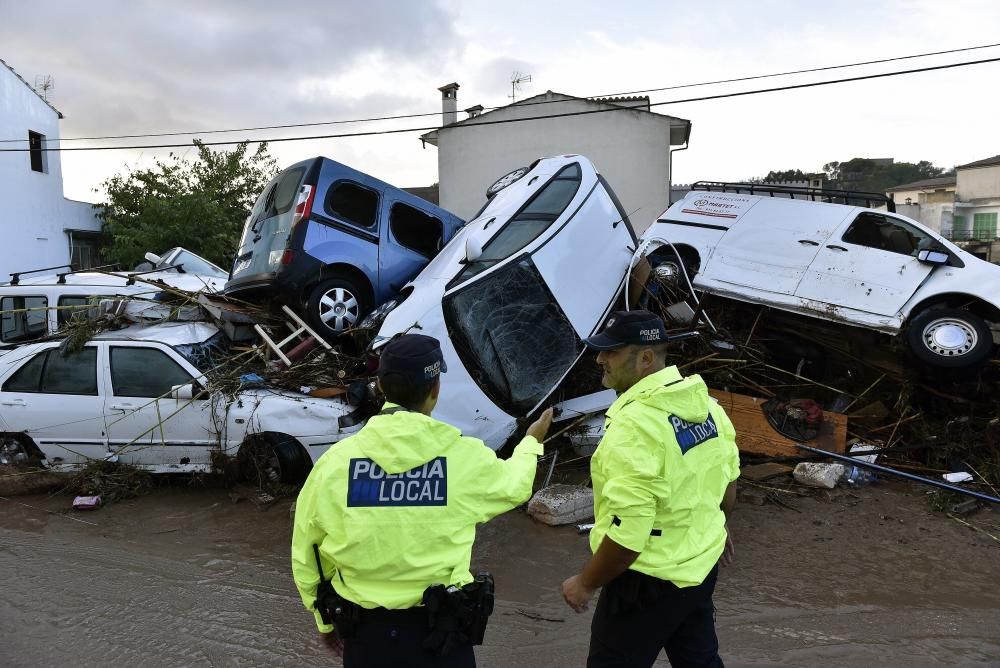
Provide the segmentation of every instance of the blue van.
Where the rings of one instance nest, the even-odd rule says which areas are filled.
[[[298,311],[326,338],[356,326],[377,305],[388,300],[421,271],[465,223],[456,216],[416,196],[328,158],[318,157],[294,164],[277,175],[261,192],[246,222],[242,238],[224,293],[241,297],[264,295],[273,297]]]

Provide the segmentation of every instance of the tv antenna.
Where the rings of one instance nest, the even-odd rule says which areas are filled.
[[[48,95],[50,90],[54,89],[54,78],[50,75],[39,75],[35,77],[34,90],[46,101],[48,101]]]
[[[520,90],[523,83],[531,82],[532,78],[530,74],[526,74],[516,71],[512,73],[511,80],[511,88],[512,92],[509,97],[512,99],[512,103],[516,101],[516,93]]]

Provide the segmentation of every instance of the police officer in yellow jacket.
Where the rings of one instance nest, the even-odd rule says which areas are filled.
[[[581,573],[563,582],[563,597],[578,613],[586,609],[596,589],[603,588],[592,621],[588,666],[651,666],[663,649],[673,666],[720,666],[712,600],[719,558],[732,559],[732,546],[725,520],[735,500],[735,480],[740,474],[734,427],[722,409],[711,399],[700,376],[682,377],[675,366],[665,367],[665,349],[668,339],[662,320],[648,311],[614,312],[603,331],[586,340],[588,347],[599,351],[597,361],[604,371],[602,383],[620,394],[606,413],[605,433],[591,461],[595,519],[590,541],[593,554]]]
[[[492,603],[492,578],[472,577],[470,563],[476,525],[519,505],[530,497],[541,443],[551,423],[551,411],[545,411],[507,460],[501,460],[481,440],[462,436],[458,429],[429,417],[439,395],[441,372],[447,371],[437,339],[412,333],[393,340],[382,350],[378,378],[388,403],[356,434],[335,445],[317,461],[297,499],[292,545],[292,574],[306,608],[314,612],[324,642],[338,655],[343,654],[345,666],[475,666],[476,623],[481,637]]]

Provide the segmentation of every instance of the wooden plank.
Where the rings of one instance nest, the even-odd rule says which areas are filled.
[[[792,473],[793,467],[774,462],[769,462],[761,464],[749,465],[741,468],[741,478],[747,480],[761,482],[779,476]]]
[[[802,456],[802,451],[795,447],[795,442],[783,436],[770,425],[761,407],[766,399],[737,394],[720,390],[709,389],[710,395],[715,398],[724,409],[735,427],[737,435],[737,444],[741,452],[770,456]],[[833,452],[842,453],[846,452],[847,427],[848,417],[842,414],[824,411],[823,421],[819,428],[817,437],[806,444]]]

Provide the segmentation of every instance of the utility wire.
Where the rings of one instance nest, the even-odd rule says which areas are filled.
[[[747,81],[848,68],[862,66],[998,47],[1000,43],[990,44],[887,58],[844,64],[710,81],[684,84],[591,96],[587,96],[583,99],[621,97],[640,94]],[[436,116],[441,115],[440,111],[430,112],[380,116],[363,118],[239,128],[176,132],[60,138],[60,142],[88,140],[104,140],[215,134],[225,133],[312,127],[330,125],[361,123]],[[533,102],[523,102],[518,105],[522,107],[558,103],[564,100],[545,100]],[[28,139],[1,139],[0,143],[26,142]],[[484,107],[484,111],[493,111],[510,105]]]
[[[1000,57],[970,61],[876,74],[768,88],[667,101],[649,104],[650,107],[678,104],[793,90],[934,71],[996,62],[1000,61]],[[419,127],[364,131],[319,135],[219,141],[211,142],[199,142],[205,146],[226,146],[244,143],[271,143],[399,134],[438,130],[439,126]],[[555,119],[611,112],[636,111],[628,107],[615,107],[607,109],[598,109],[491,121],[479,120],[448,126],[444,129],[453,130],[538,120]],[[55,148],[0,148],[0,152],[28,152],[34,150],[55,152],[80,151],[137,150],[160,148],[188,148],[193,144],[188,143],[145,145]]]

